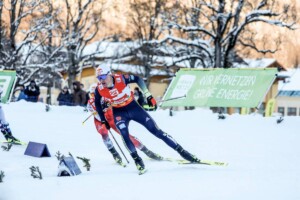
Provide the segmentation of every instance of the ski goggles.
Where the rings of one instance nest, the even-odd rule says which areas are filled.
[[[99,81],[104,80],[107,78],[108,74],[105,74],[97,76],[97,78]]]

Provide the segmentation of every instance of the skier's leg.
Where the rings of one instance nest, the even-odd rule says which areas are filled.
[[[104,125],[99,121],[95,118],[94,119],[94,123],[96,128],[98,132],[101,136],[104,143],[107,148],[111,153],[115,161],[120,164],[122,163],[122,159],[121,157],[114,147],[112,142],[108,134],[108,130],[106,129],[105,125]]]
[[[145,168],[143,161],[140,156],[139,156],[133,143],[130,139],[128,128],[130,118],[127,113],[127,111],[121,108],[113,108],[114,117],[114,121],[117,129],[121,135],[124,143],[126,147],[130,153],[132,157],[135,162],[136,166],[139,171],[143,171]]]
[[[130,105],[132,107],[129,111],[131,116],[133,120],[139,123],[144,126],[147,130],[160,139],[161,139],[169,146],[174,149],[176,148],[177,144],[177,143],[171,136],[164,132],[157,126],[155,122],[149,114],[135,102]]]
[[[143,152],[149,157],[156,160],[162,160],[163,158],[163,157],[155,153],[150,150],[145,146],[144,145],[138,138],[129,134],[130,139],[135,147]],[[105,113],[105,117],[109,124],[112,129],[120,135],[121,135],[114,122],[112,111],[111,109]]]
[[[113,108],[114,116],[113,114],[116,130],[120,133],[122,137],[122,139],[126,147],[130,153],[136,152],[136,151],[135,147],[130,139],[129,135],[128,126],[130,119],[125,111],[124,113],[121,108]]]
[[[10,142],[20,142],[20,140],[19,140],[13,136],[10,128],[8,123],[5,118],[4,112],[1,105],[0,106],[0,129],[6,140]]]
[[[173,137],[164,132],[160,129],[158,127],[155,122],[149,114],[143,109],[139,106],[133,105],[135,109],[134,112],[130,112],[131,115],[133,120],[139,123],[149,130],[152,134],[161,139],[169,146],[175,150],[185,159],[192,162],[197,162],[201,161],[198,158],[182,148],[182,146],[177,143]]]

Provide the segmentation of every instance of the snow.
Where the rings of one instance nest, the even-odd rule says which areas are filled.
[[[121,71],[123,72],[137,74],[143,76],[145,73],[145,67],[137,65],[127,64],[114,63],[110,63],[109,65],[112,70],[117,71]],[[157,69],[151,69],[150,75],[153,76],[161,76],[174,75],[174,73],[168,73],[165,71]],[[98,65],[100,66],[104,66],[108,64],[106,63],[102,63]]]
[[[84,126],[82,122],[89,114],[79,107],[52,106],[49,112],[45,112],[45,105],[41,103],[30,103],[22,101],[3,105],[7,119],[10,123],[14,136],[26,142],[32,141],[47,144],[52,157],[39,158],[23,155],[27,146],[13,146],[9,152],[0,150],[0,170],[5,172],[4,182],[0,184],[0,200],[29,200],[95,199],[150,200],[157,199],[188,200],[211,199],[242,200],[265,199],[280,200],[284,199],[295,200],[300,199],[300,148],[299,144],[300,138],[299,129],[300,117],[286,117],[282,123],[276,124],[276,117],[264,118],[258,114],[245,116],[237,115],[226,116],[226,120],[218,120],[217,114],[212,114],[209,110],[199,109],[192,111],[178,111],[170,118],[168,110],[159,110],[150,113],[157,123],[159,127],[171,135],[185,148],[202,159],[206,159],[229,162],[229,166],[225,167],[198,165],[181,165],[172,162],[148,160],[143,153],[138,153],[143,157],[148,172],[140,177],[133,162],[117,134],[115,136],[130,162],[126,168],[117,165],[105,147],[100,136],[95,130],[92,119],[88,120]],[[66,156],[70,152],[74,157],[79,156],[91,159],[91,171],[86,171],[81,160],[75,159],[83,174],[71,177],[57,177],[58,161],[54,155],[59,151]],[[161,141],[152,135],[140,125],[134,122],[130,123],[130,132],[137,137],[150,149],[166,157],[181,158],[178,154]],[[31,178],[29,168],[32,166],[39,166],[43,176],[42,180]]]

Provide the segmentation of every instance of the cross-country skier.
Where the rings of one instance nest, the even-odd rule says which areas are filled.
[[[101,102],[102,106],[101,106],[106,120],[109,124],[102,123],[100,118],[96,110],[95,103],[95,98],[94,93],[97,86],[97,84],[93,84],[92,86],[91,84],[89,91],[90,99],[89,99],[87,107],[90,112],[94,114],[94,123],[96,128],[98,132],[102,137],[104,143],[110,152],[112,153],[113,157],[118,164],[123,165],[122,160],[122,159],[119,154],[114,147],[112,142],[111,141],[108,133],[108,129],[111,127],[114,130],[119,134],[120,134],[114,122],[114,120],[111,106],[105,100],[105,98],[102,98]],[[129,135],[130,139],[136,148],[137,148],[143,152],[150,158],[156,160],[161,160],[164,158],[159,155],[155,153],[154,153],[150,150],[144,145],[135,137],[131,135]]]
[[[3,109],[0,103],[0,128],[0,129],[4,136],[7,142],[11,143],[20,144],[20,140],[19,140],[13,136],[11,130],[7,121],[6,120]],[[3,90],[0,86],[0,101],[1,103],[1,96],[3,92]]]
[[[96,76],[99,82],[96,90],[95,91],[95,104],[97,111],[100,116],[102,123],[109,124],[105,119],[101,102],[104,97],[109,100],[112,106],[114,121],[118,130],[121,134],[126,145],[140,173],[141,174],[145,172],[145,166],[143,161],[138,154],[130,138],[128,128],[129,122],[133,120],[139,123],[149,130],[152,134],[165,142],[169,146],[175,150],[185,159],[191,162],[201,162],[198,158],[187,151],[180,145],[169,135],[160,129],[150,115],[135,101],[132,93],[128,85],[131,83],[135,83],[139,86],[146,97],[148,105],[155,107],[157,102],[155,100],[148,90],[142,78],[134,75],[130,75],[112,74],[110,68],[107,66],[99,66],[96,70]]]

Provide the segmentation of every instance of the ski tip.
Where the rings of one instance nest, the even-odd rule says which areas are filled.
[[[215,161],[201,160],[201,163],[209,165],[218,166],[224,166],[224,167],[229,165],[229,163],[225,162]]]
[[[204,165],[219,166],[228,166],[228,163],[224,162],[214,161],[206,160],[202,160],[199,162],[192,162],[185,160],[178,160],[178,163],[181,164],[200,164]]]
[[[19,145],[24,145],[24,146],[28,144],[25,142],[20,142],[22,141],[16,142],[11,142],[4,140],[6,141],[2,140],[4,141],[0,141],[0,143],[6,144]]]

